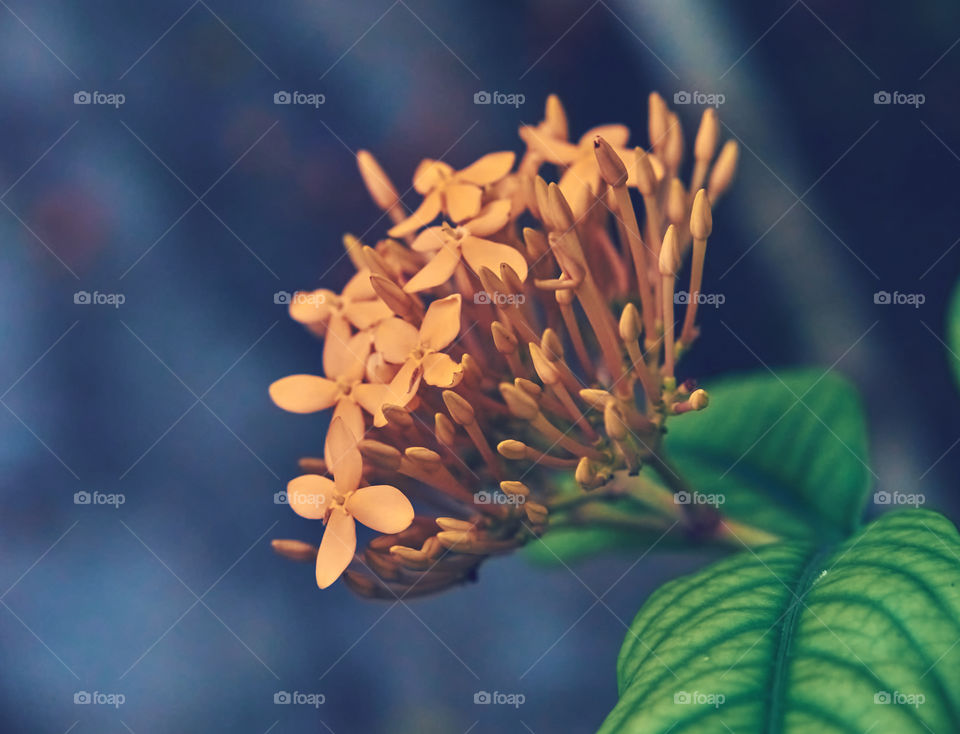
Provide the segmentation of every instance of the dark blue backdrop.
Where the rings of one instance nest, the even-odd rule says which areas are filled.
[[[404,188],[420,157],[441,155],[458,167],[493,149],[519,148],[516,126],[539,120],[547,92],[563,96],[575,135],[599,122],[624,121],[643,142],[649,90],[723,93],[721,119],[744,147],[739,183],[716,214],[707,268],[709,288],[727,295],[723,308],[705,314],[705,337],[683,367],[686,376],[835,362],[866,394],[879,488],[923,493],[929,505],[959,517],[953,481],[960,466],[960,403],[941,342],[947,296],[960,270],[956,179],[960,169],[960,121],[956,101],[960,7],[941,1],[912,6],[870,3],[637,1],[478,3],[411,0],[335,3],[324,0],[153,2],[0,1],[0,304],[2,308],[0,582],[1,706],[4,732],[522,732],[593,731],[616,700],[614,661],[627,624],[653,587],[706,561],[695,556],[614,556],[544,572],[516,556],[486,565],[480,584],[433,599],[393,605],[358,601],[341,586],[319,593],[309,567],[282,562],[268,550],[270,537],[316,538],[317,527],[272,501],[303,455],[319,453],[326,418],[285,415],[270,404],[265,388],[274,378],[318,366],[321,349],[273,301],[274,292],[346,281],[340,237],[347,230],[373,241],[384,229],[355,172],[353,151],[369,147]],[[520,709],[472,704],[476,690],[524,693]],[[524,94],[522,107],[472,104],[480,90]],[[925,295],[920,308],[874,304],[878,290]],[[273,104],[280,90],[325,94],[321,107]],[[277,691],[325,694],[322,706],[273,704]],[[921,106],[873,104],[881,91],[925,94]],[[77,491],[124,496],[122,506],[74,504]],[[80,691],[125,697],[119,706],[74,704]],[[123,105],[73,103],[82,92],[124,95]],[[124,298],[122,305],[74,303],[79,291]],[[690,133],[701,108],[678,107]]]

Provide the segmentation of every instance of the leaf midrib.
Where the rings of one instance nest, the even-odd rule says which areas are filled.
[[[831,545],[815,551],[805,563],[793,589],[789,589],[793,598],[784,617],[777,643],[775,658],[770,677],[770,693],[763,730],[764,734],[779,734],[782,730],[786,686],[788,681],[791,658],[790,653],[803,604],[803,599],[809,591],[816,576],[822,560],[832,552],[835,546]]]

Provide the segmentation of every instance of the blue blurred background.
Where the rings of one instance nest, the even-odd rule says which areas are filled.
[[[686,377],[808,364],[839,368],[866,395],[878,488],[925,493],[928,505],[960,518],[953,480],[960,469],[960,404],[941,339],[947,298],[960,269],[956,183],[960,167],[956,82],[960,64],[960,6],[953,3],[902,4],[693,0],[483,3],[374,0],[352,4],[317,0],[157,2],[0,1],[0,299],[3,346],[0,422],[2,583],[0,709],[3,731],[32,732],[593,732],[616,700],[615,658],[630,618],[657,585],[706,561],[704,555],[614,555],[546,571],[513,556],[484,565],[480,583],[435,598],[394,605],[357,600],[340,584],[321,594],[310,566],[284,562],[269,551],[270,537],[318,538],[318,528],[273,501],[303,456],[320,452],[326,417],[286,415],[270,404],[265,387],[278,376],[318,368],[321,348],[273,302],[275,291],[343,284],[349,275],[339,238],[348,230],[373,243],[386,229],[355,171],[354,151],[369,147],[403,190],[419,158],[441,155],[457,168],[492,150],[520,147],[516,127],[540,120],[547,93],[562,96],[575,136],[598,122],[625,122],[645,145],[647,92],[721,92],[724,134],[743,146],[739,181],[717,212],[707,267],[708,288],[727,295],[723,308],[704,314],[704,338],[682,368]],[[519,709],[472,704],[476,690],[523,693]],[[878,290],[925,294],[920,308],[875,305]],[[320,108],[272,103],[279,90],[325,94]],[[472,104],[481,89],[526,96],[518,108]],[[324,694],[324,705],[274,705],[276,691]],[[121,507],[76,505],[75,492],[123,494]],[[879,91],[924,94],[922,106],[873,104]],[[122,106],[73,104],[79,91],[125,95]],[[73,704],[78,691],[124,695],[122,706]],[[74,303],[77,291],[124,296],[121,306]],[[691,136],[702,107],[677,107]]]

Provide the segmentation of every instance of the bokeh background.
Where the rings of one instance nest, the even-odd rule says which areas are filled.
[[[354,151],[369,147],[403,189],[420,157],[439,156],[460,167],[491,150],[520,147],[516,128],[539,120],[547,93],[561,94],[575,135],[600,122],[625,122],[644,144],[648,91],[721,93],[724,134],[743,146],[739,181],[716,214],[706,274],[709,289],[726,294],[724,307],[704,313],[704,337],[682,371],[702,379],[728,371],[831,364],[855,381],[866,398],[878,488],[923,493],[928,505],[960,518],[954,480],[960,470],[960,402],[942,342],[947,298],[960,269],[958,76],[960,6],[943,1],[912,5],[865,2],[692,0],[483,3],[373,0],[359,4],[318,0],[157,2],[3,0],[0,5],[0,329],[1,595],[0,729],[12,732],[590,732],[617,700],[614,662],[628,622],[656,585],[707,561],[701,555],[619,554],[545,571],[516,556],[486,564],[479,583],[438,597],[396,605],[359,601],[340,585],[319,593],[310,568],[272,556],[270,537],[317,538],[319,528],[272,501],[304,456],[319,452],[327,418],[285,415],[267,400],[271,380],[319,365],[320,347],[273,302],[275,291],[343,284],[349,274],[339,238],[348,230],[373,242],[386,229],[355,171]],[[520,709],[472,704],[478,689],[524,694]],[[322,107],[274,105],[280,90],[325,94]],[[318,708],[272,703],[279,690],[325,694]],[[77,691],[123,694],[122,707],[74,705]],[[879,290],[925,295],[919,308],[874,304]],[[473,104],[480,90],[525,95],[520,107]],[[120,507],[75,505],[79,491],[124,495]],[[78,91],[125,95],[122,106],[73,104]],[[874,104],[879,91],[924,94],[921,106]],[[77,291],[124,295],[120,307],[74,303]],[[677,107],[691,135],[702,107]]]

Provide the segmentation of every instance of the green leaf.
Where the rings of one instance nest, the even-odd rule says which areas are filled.
[[[786,538],[815,538],[829,540],[847,536],[857,529],[870,487],[870,471],[867,460],[867,432],[861,403],[853,385],[836,373],[813,370],[791,370],[775,376],[769,374],[725,379],[707,388],[712,399],[707,411],[669,421],[665,450],[684,477],[701,493],[723,495],[726,501],[720,509],[727,516]]]
[[[661,734],[794,733],[946,734],[960,730],[960,536],[948,519],[928,510],[908,510],[885,515],[845,542],[824,547],[801,542],[770,545],[730,557],[698,573],[668,583],[652,595],[632,623],[618,660],[619,701],[602,726],[601,733]]]
[[[948,357],[955,379],[960,383],[960,284],[959,282],[951,297],[947,314],[947,342],[949,354]]]
[[[870,486],[866,427],[861,403],[855,388],[839,374],[813,369],[786,370],[775,376],[767,372],[725,378],[706,385],[711,398],[708,410],[669,419],[664,451],[681,474],[697,492],[723,496],[724,504],[719,508],[724,515],[787,539],[815,539],[827,541],[849,536],[858,527]],[[642,505],[619,506],[620,523],[610,528],[597,527],[550,530],[541,542],[530,545],[529,556],[537,562],[565,562],[606,549],[647,548],[663,532],[630,529],[630,511],[638,517],[650,514]],[[665,548],[689,542],[674,533],[660,543]]]

